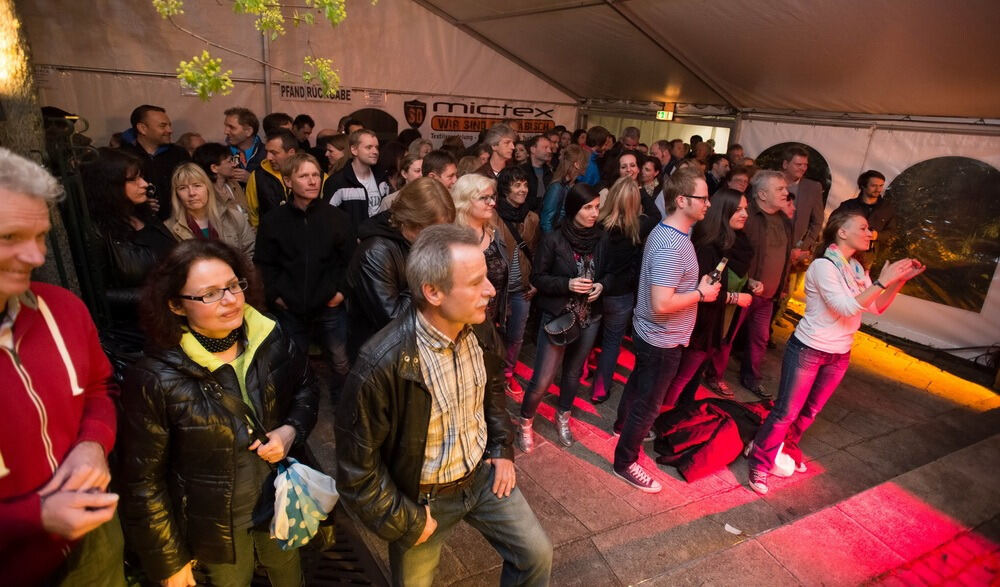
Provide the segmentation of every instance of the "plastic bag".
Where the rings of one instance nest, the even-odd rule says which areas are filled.
[[[334,508],[339,498],[334,479],[291,458],[279,463],[274,483],[275,489],[275,508],[270,530],[271,537],[277,541],[283,550],[298,548],[308,543],[316,534],[320,526]]]

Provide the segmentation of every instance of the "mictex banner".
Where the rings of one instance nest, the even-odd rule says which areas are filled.
[[[578,111],[575,105],[446,96],[391,93],[387,90],[351,88],[343,88],[333,97],[323,96],[317,85],[281,83],[275,85],[276,101],[311,102],[308,108],[289,105],[283,110],[290,111],[308,110],[315,118],[330,122],[363,109],[374,108],[383,111],[397,122],[398,132],[408,127],[418,129],[423,137],[431,140],[438,147],[447,136],[459,136],[467,146],[475,143],[481,131],[506,120],[515,123],[522,137],[538,134],[560,124],[573,129]],[[325,122],[319,122],[320,127],[332,125]],[[283,109],[275,106],[276,112]]]

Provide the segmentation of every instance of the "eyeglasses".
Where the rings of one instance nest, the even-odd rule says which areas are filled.
[[[490,196],[482,196],[475,198],[475,200],[480,202],[487,203],[491,202],[495,203],[497,202],[497,198],[494,194]]]
[[[234,296],[243,292],[248,288],[248,280],[244,278],[238,280],[236,284],[222,289],[213,290],[202,296],[194,296],[178,294],[178,298],[197,301],[207,304],[215,303],[221,301],[225,295],[225,291],[230,291]]]
[[[683,196],[683,197],[700,200],[709,200],[709,197],[702,196],[684,195]]]

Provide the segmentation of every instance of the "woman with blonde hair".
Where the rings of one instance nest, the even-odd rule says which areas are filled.
[[[609,287],[603,298],[603,338],[598,366],[592,388],[591,401],[596,404],[606,401],[609,397],[622,340],[630,324],[638,282],[638,273],[645,239],[658,220],[642,212],[640,185],[629,175],[625,175],[613,183],[601,209],[597,222],[608,235],[608,266],[612,276]]]
[[[348,268],[347,281],[351,297],[349,308],[349,352],[354,356],[364,342],[395,318],[409,308],[411,297],[405,274],[406,260],[410,247],[424,228],[437,224],[452,223],[455,218],[455,205],[448,191],[439,180],[429,177],[422,177],[404,186],[388,211],[377,214],[358,226],[358,243]]]
[[[247,220],[236,206],[220,206],[213,183],[199,165],[189,162],[178,166],[173,173],[171,190],[172,204],[171,216],[164,225],[180,241],[197,238],[222,240],[251,259],[254,251],[255,236]]]
[[[551,232],[562,220],[564,216],[564,202],[566,195],[573,186],[578,178],[586,171],[590,154],[578,145],[570,145],[563,152],[560,159],[559,165],[553,174],[552,179],[543,198],[540,216],[540,226],[543,232]]]
[[[480,236],[480,247],[483,251],[487,261],[487,276],[497,293],[490,301],[487,307],[487,319],[491,320],[501,333],[506,331],[508,293],[511,268],[515,262],[514,256],[519,254],[516,240],[505,223],[500,222],[496,213],[497,191],[496,181],[478,174],[469,174],[460,178],[451,190],[456,212],[455,224],[470,227]],[[529,287],[527,276],[522,274],[523,286]]]
[[[431,141],[423,138],[419,138],[414,140],[408,145],[407,154],[415,156],[421,159],[428,153],[433,150],[433,145]]]

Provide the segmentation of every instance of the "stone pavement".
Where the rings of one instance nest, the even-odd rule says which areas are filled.
[[[859,332],[848,375],[801,443],[809,471],[786,479],[771,478],[769,495],[761,497],[746,488],[746,461],[741,457],[727,468],[689,484],[672,467],[655,465],[651,442],[641,461],[665,487],[659,495],[646,495],[613,476],[609,465],[617,439],[610,434],[621,386],[616,384],[611,400],[597,407],[587,402],[590,387],[581,387],[572,425],[578,442],[566,450],[555,442],[553,395],[544,400],[535,421],[537,450],[516,456],[520,487],[555,545],[553,585],[798,584],[850,585],[865,582],[918,584],[950,579],[973,585],[1000,581],[1000,395],[942,371]],[[463,523],[445,546],[436,585],[498,585],[500,558],[476,531]],[[311,439],[324,460],[331,457],[332,430],[325,416]],[[775,332],[779,348],[769,352],[764,371],[775,389],[786,330]],[[384,565],[387,558],[385,546],[370,534],[367,540]],[[738,388],[737,400],[754,401],[750,393]],[[518,375],[530,378],[530,365],[520,365]],[[522,356],[529,362],[534,350],[528,346]],[[726,379],[737,390],[735,370]],[[630,365],[629,355],[619,361]]]

